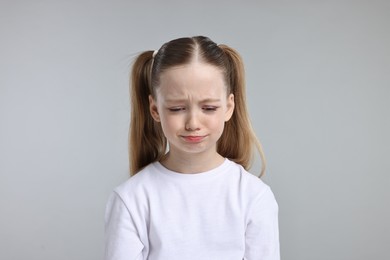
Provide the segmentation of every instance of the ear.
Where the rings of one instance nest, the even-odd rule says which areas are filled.
[[[229,121],[233,114],[235,106],[234,98],[234,94],[229,94],[228,98],[227,99],[227,109],[225,113],[225,122]]]
[[[149,107],[151,115],[156,122],[160,122],[160,116],[158,111],[156,102],[152,96],[150,94],[149,96]]]

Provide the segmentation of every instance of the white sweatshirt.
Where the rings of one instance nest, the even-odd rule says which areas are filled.
[[[278,206],[271,189],[258,178],[244,170],[243,167],[225,158],[224,163],[210,171],[194,174],[182,174],[168,170],[158,162],[152,163],[118,187],[112,193],[107,204],[105,219],[105,245],[106,249],[105,260],[241,260],[279,260]]]

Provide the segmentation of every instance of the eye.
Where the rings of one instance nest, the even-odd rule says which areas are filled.
[[[219,108],[216,106],[204,106],[202,109],[207,112],[212,112],[217,110]]]
[[[171,112],[177,112],[185,110],[185,107],[171,107],[167,109]]]

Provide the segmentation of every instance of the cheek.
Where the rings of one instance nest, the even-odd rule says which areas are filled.
[[[167,116],[162,114],[161,117],[161,125],[163,130],[165,134],[168,134],[179,129],[177,128],[180,128],[180,124],[178,118],[175,118],[171,116]]]
[[[225,121],[223,117],[224,116],[219,115],[211,120],[208,120],[208,125],[210,129],[214,129],[216,130],[223,131],[224,125],[225,125]]]

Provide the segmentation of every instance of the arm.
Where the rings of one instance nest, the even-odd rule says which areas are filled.
[[[260,194],[252,204],[249,210],[245,235],[245,255],[244,260],[280,260],[279,243],[278,213],[278,205],[271,190],[269,188],[261,194]]]
[[[120,197],[114,192],[111,195],[107,203],[105,217],[105,260],[143,260],[142,251],[144,247],[140,240],[135,226],[128,209]]]

